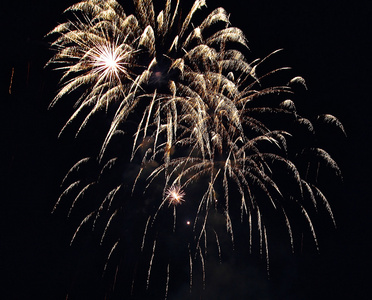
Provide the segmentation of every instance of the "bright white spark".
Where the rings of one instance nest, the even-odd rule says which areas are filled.
[[[124,66],[125,62],[125,58],[129,55],[118,46],[111,44],[107,45],[103,44],[98,44],[94,50],[93,54],[92,52],[91,58],[94,63],[94,68],[92,72],[99,73],[101,78],[108,78],[110,81],[114,78],[120,80],[120,73],[127,75],[127,71]]]
[[[183,196],[184,198],[185,193],[178,184],[174,186],[172,186],[167,190],[166,195],[167,200],[168,198],[169,204],[169,205],[174,204],[172,205],[177,205],[182,203],[183,202],[184,202]]]

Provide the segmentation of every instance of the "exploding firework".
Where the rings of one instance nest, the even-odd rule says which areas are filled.
[[[181,189],[179,186],[173,186],[168,189],[166,193],[166,198],[169,202],[170,206],[171,204],[176,205],[181,204],[184,200],[183,198],[185,194]]]
[[[187,14],[183,17],[180,1],[166,1],[164,9],[156,13],[152,0],[134,0],[134,11],[129,14],[115,1],[86,0],[72,6],[66,11],[74,18],[56,27],[49,35],[58,37],[52,45],[57,51],[48,64],[59,64],[64,84],[53,101],[51,107],[69,94],[78,95],[74,111],[61,132],[71,124],[82,119],[77,134],[90,125],[92,117],[104,109],[110,124],[100,149],[95,157],[82,159],[73,166],[66,176],[64,183],[77,172],[81,177],[69,185],[62,194],[54,209],[69,195],[73,195],[69,216],[90,190],[100,190],[93,202],[86,206],[85,214],[72,239],[87,225],[100,236],[100,244],[109,244],[108,258],[103,269],[107,272],[114,256],[128,255],[128,239],[132,238],[131,247],[138,250],[134,256],[135,266],[122,259],[120,264],[132,274],[131,291],[138,280],[142,262],[146,261],[146,289],[150,288],[154,268],[161,269],[165,276],[165,296],[169,292],[175,267],[171,265],[179,259],[165,240],[177,237],[188,260],[190,291],[199,269],[203,283],[205,280],[205,261],[208,257],[207,250],[211,243],[216,244],[221,258],[220,236],[227,232],[233,249],[237,229],[244,223],[251,252],[256,232],[258,236],[260,251],[265,251],[267,264],[269,260],[268,217],[274,211],[286,229],[290,246],[295,247],[291,216],[294,210],[302,215],[318,248],[317,237],[309,211],[322,203],[334,221],[329,203],[317,184],[320,165],[326,165],[339,176],[339,167],[328,153],[312,142],[315,131],[311,121],[299,115],[292,100],[287,99],[292,93],[291,85],[299,83],[306,87],[302,77],[295,77],[282,84],[266,87],[264,83],[267,78],[287,68],[278,68],[259,76],[258,70],[276,51],[261,60],[248,61],[244,54],[247,49],[247,41],[241,30],[230,25],[227,12],[222,8],[217,8],[199,22],[193,15],[206,4],[204,0],[196,0]],[[343,130],[341,123],[332,115],[323,115],[317,120],[330,123]],[[137,226],[129,233],[119,229],[134,222]],[[191,235],[183,234],[185,219],[192,231]],[[297,144],[297,136],[311,137],[303,144]],[[90,167],[84,173],[84,168],[89,162],[97,167],[95,174]],[[157,256],[168,262],[162,270]],[[216,219],[224,219],[224,230],[217,224]],[[131,151],[117,151],[128,147]],[[95,199],[101,194],[102,200]]]

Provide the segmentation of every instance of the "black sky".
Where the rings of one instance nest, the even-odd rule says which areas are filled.
[[[370,192],[371,98],[370,94],[371,78],[371,5],[369,1],[282,1],[265,0],[237,1],[208,0],[208,10],[221,5],[231,14],[230,19],[233,25],[242,29],[247,36],[252,57],[262,57],[279,48],[285,48],[281,56],[283,64],[293,67],[294,71],[305,78],[309,90],[301,106],[308,114],[331,113],[341,120],[348,135],[347,139],[330,137],[330,152],[342,169],[344,181],[330,198],[338,226],[336,230],[327,227],[320,235],[320,254],[308,253],[294,255],[293,259],[282,263],[296,266],[296,276],[282,274],[282,281],[276,279],[267,284],[268,293],[266,299],[371,299],[370,283],[371,257],[370,211],[372,207]],[[1,299],[63,299],[75,276],[79,276],[74,267],[75,260],[70,257],[73,251],[68,246],[72,230],[62,217],[51,216],[50,212],[59,194],[59,184],[71,162],[75,149],[73,144],[57,140],[57,135],[67,116],[64,112],[47,112],[47,107],[57,88],[58,77],[49,70],[44,70],[43,66],[51,55],[44,35],[58,23],[64,20],[60,13],[75,1],[23,1],[6,4],[3,14],[2,23],[1,108],[3,163],[0,212],[1,232],[0,240],[1,254],[0,269],[3,273]],[[124,7],[126,1],[119,1]]]

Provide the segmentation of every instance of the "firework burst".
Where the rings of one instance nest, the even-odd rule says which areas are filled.
[[[182,198],[185,196],[185,192],[183,192],[180,186],[173,186],[168,189],[166,193],[166,198],[169,202],[170,205],[176,205],[180,204],[184,201],[186,201]]]
[[[173,269],[172,265],[177,259],[164,241],[164,237],[177,236],[185,222],[176,221],[185,218],[192,229],[192,236],[182,236],[181,240],[189,265],[190,290],[199,264],[204,283],[208,244],[212,242],[217,245],[221,258],[220,229],[215,224],[216,215],[222,218],[231,241],[230,246],[234,248],[234,227],[246,224],[250,250],[257,231],[261,252],[265,250],[267,263],[269,259],[267,210],[274,211],[286,229],[292,250],[295,246],[291,217],[293,207],[303,216],[318,248],[316,234],[309,210],[322,203],[334,221],[329,203],[317,185],[319,166],[326,165],[339,176],[339,167],[326,151],[309,142],[302,146],[290,147],[301,134],[315,136],[312,123],[298,114],[293,101],[286,98],[292,94],[291,84],[306,84],[301,76],[275,86],[264,86],[265,78],[288,68],[279,68],[258,76],[260,66],[277,51],[260,60],[248,61],[244,54],[248,43],[241,30],[230,26],[227,12],[222,8],[214,9],[203,21],[191,23],[197,10],[205,6],[205,0],[196,0],[184,18],[181,13],[181,1],[165,1],[165,7],[157,15],[152,0],[134,0],[134,11],[127,15],[122,6],[115,1],[86,0],[72,6],[65,12],[74,15],[73,19],[56,27],[49,35],[57,37],[52,45],[58,51],[48,64],[58,64],[63,73],[62,78],[63,86],[53,101],[51,107],[70,93],[80,94],[75,104],[75,111],[61,131],[83,117],[78,133],[89,124],[92,116],[102,109],[109,111],[110,126],[97,157],[82,159],[71,168],[64,181],[78,170],[81,178],[72,182],[62,194],[55,207],[68,195],[73,194],[68,216],[91,189],[101,189],[102,200],[90,205],[74,235],[72,241],[84,226],[89,226],[100,235],[100,244],[110,244],[104,271],[108,270],[112,257],[126,247],[128,236],[135,235],[131,248],[138,249],[137,262],[147,261],[146,289],[149,289],[154,268],[160,268],[157,256],[165,257],[168,262],[163,270],[166,275],[165,295],[169,290]],[[134,217],[138,223],[129,235],[113,228],[132,222]],[[340,122],[330,114],[317,119],[332,124],[344,131]],[[138,266],[123,263],[123,268],[129,268],[133,274],[132,288],[139,277]],[[92,161],[97,167],[96,175],[89,170],[89,176],[84,177],[84,166]],[[131,149],[131,153],[116,151],[118,144]],[[295,163],[302,158],[305,163],[304,173]],[[110,229],[118,238],[110,239]]]

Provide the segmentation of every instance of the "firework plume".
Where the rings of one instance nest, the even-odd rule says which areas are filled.
[[[250,61],[246,58],[247,41],[241,30],[231,26],[227,12],[222,8],[215,9],[200,20],[199,10],[206,6],[205,0],[196,0],[186,13],[180,1],[165,0],[165,6],[158,9],[151,0],[134,0],[128,12],[116,1],[85,0],[72,6],[65,11],[72,19],[56,27],[50,34],[55,40],[52,45],[57,52],[48,63],[63,71],[61,80],[62,86],[50,106],[56,105],[65,98],[75,98],[74,112],[60,132],[75,123],[79,123],[76,134],[82,134],[88,126],[100,126],[95,116],[104,111],[105,117],[102,123],[110,123],[95,156],[83,158],[74,165],[63,180],[65,188],[54,209],[58,209],[62,202],[71,200],[68,216],[89,196],[94,199],[81,210],[85,211],[72,239],[72,243],[84,227],[88,227],[99,236],[99,244],[109,246],[103,272],[115,271],[115,280],[120,268],[131,276],[128,290],[133,294],[137,283],[142,278],[147,290],[151,288],[154,269],[164,274],[164,293],[166,298],[172,286],[172,274],[176,272],[177,261],[183,254],[188,262],[190,290],[200,276],[204,286],[206,279],[206,262],[210,245],[217,248],[219,259],[226,243],[222,246],[221,237],[228,235],[230,248],[236,247],[235,237],[242,234],[233,229],[245,227],[248,251],[252,251],[255,236],[268,264],[269,258],[269,217],[273,212],[286,231],[289,245],[295,250],[295,232],[291,216],[301,214],[318,248],[317,236],[310,213],[322,204],[334,222],[329,203],[317,184],[320,167],[326,166],[337,175],[341,175],[338,166],[328,153],[315,143],[315,131],[311,121],[299,115],[292,100],[287,99],[292,95],[292,85],[299,84],[306,88],[303,77],[296,77],[281,84],[266,86],[266,80],[288,68],[278,68],[260,75],[259,69],[276,51],[264,58]],[[335,125],[343,131],[341,123],[332,115],[323,115],[316,120]],[[175,236],[181,253],[174,255],[174,247],[169,244]],[[305,143],[299,143],[297,136],[309,137]],[[130,252],[133,262],[128,262],[126,257]],[[222,228],[217,220],[224,220]],[[145,276],[139,273],[143,266]],[[115,291],[115,281],[110,292]]]

